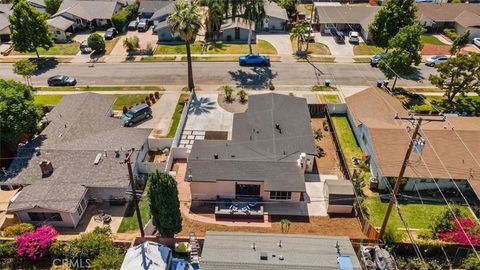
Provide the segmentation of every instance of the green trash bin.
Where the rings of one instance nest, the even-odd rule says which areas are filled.
[[[325,80],[324,83],[326,87],[329,87],[331,83],[331,81],[329,80]]]

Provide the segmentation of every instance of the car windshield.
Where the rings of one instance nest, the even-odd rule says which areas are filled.
[[[133,113],[129,111],[125,113],[125,116],[128,118],[132,118],[133,117]]]
[[[108,34],[113,34],[113,29],[109,29],[105,32]]]

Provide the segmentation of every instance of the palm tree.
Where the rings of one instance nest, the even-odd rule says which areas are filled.
[[[252,46],[251,42],[252,38],[253,30],[252,28],[254,23],[257,24],[263,24],[264,17],[266,16],[264,6],[264,0],[243,0],[241,9],[243,10],[243,14],[242,18],[248,23],[249,27],[248,40],[249,52],[252,53]]]
[[[300,22],[302,23],[296,23],[292,28],[290,37],[292,41],[296,40],[297,42],[297,52],[296,52],[298,55],[301,50],[302,52],[303,45],[306,41],[305,37],[308,30],[308,23],[304,22]]]
[[[176,1],[174,11],[168,16],[167,21],[171,29],[172,33],[178,33],[181,39],[185,41],[187,55],[188,71],[188,87],[189,91],[193,91],[194,89],[193,75],[191,53],[190,44],[193,43],[198,32],[202,26],[201,20],[198,11],[197,5],[192,3],[188,1]]]
[[[204,0],[202,3],[208,7],[209,23],[210,25],[209,30],[213,33],[217,33],[220,29],[224,16],[225,12],[225,4],[224,0]],[[212,35],[215,40],[216,36],[217,35]]]

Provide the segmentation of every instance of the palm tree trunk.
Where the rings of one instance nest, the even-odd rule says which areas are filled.
[[[194,89],[193,73],[192,64],[191,52],[190,45],[190,41],[186,41],[187,60],[188,70],[188,88],[191,93]]]
[[[250,54],[254,51],[252,51],[252,46],[251,42],[252,38],[252,23],[253,22],[249,21],[249,25],[248,40],[249,52]]]
[[[393,90],[391,91],[395,91],[395,87],[397,82],[398,76],[395,76],[395,79],[391,89]]]
[[[38,60],[40,59],[39,52],[38,54],[38,50],[39,49],[35,48],[36,55]]]

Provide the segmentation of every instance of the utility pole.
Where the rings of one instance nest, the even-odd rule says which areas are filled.
[[[387,226],[393,206],[396,200],[396,196],[400,188],[400,185],[410,158],[411,153],[416,142],[420,127],[424,119],[421,117],[417,118],[411,117],[400,117],[397,115],[394,119],[401,120],[409,120],[407,121],[417,120],[416,125],[411,137],[410,141],[409,146],[406,153],[398,176],[393,189],[390,199],[388,207],[383,220],[382,226],[376,240],[381,240],[383,236]],[[445,117],[441,119],[429,119],[428,122],[435,121],[445,121]]]
[[[141,218],[141,215],[139,207],[138,199],[136,193],[136,187],[133,175],[131,159],[132,155],[135,151],[134,147],[128,151],[128,152],[125,159],[125,162],[127,165],[129,175],[130,185],[132,189],[133,202],[134,204],[138,222],[142,239],[145,235]]]

